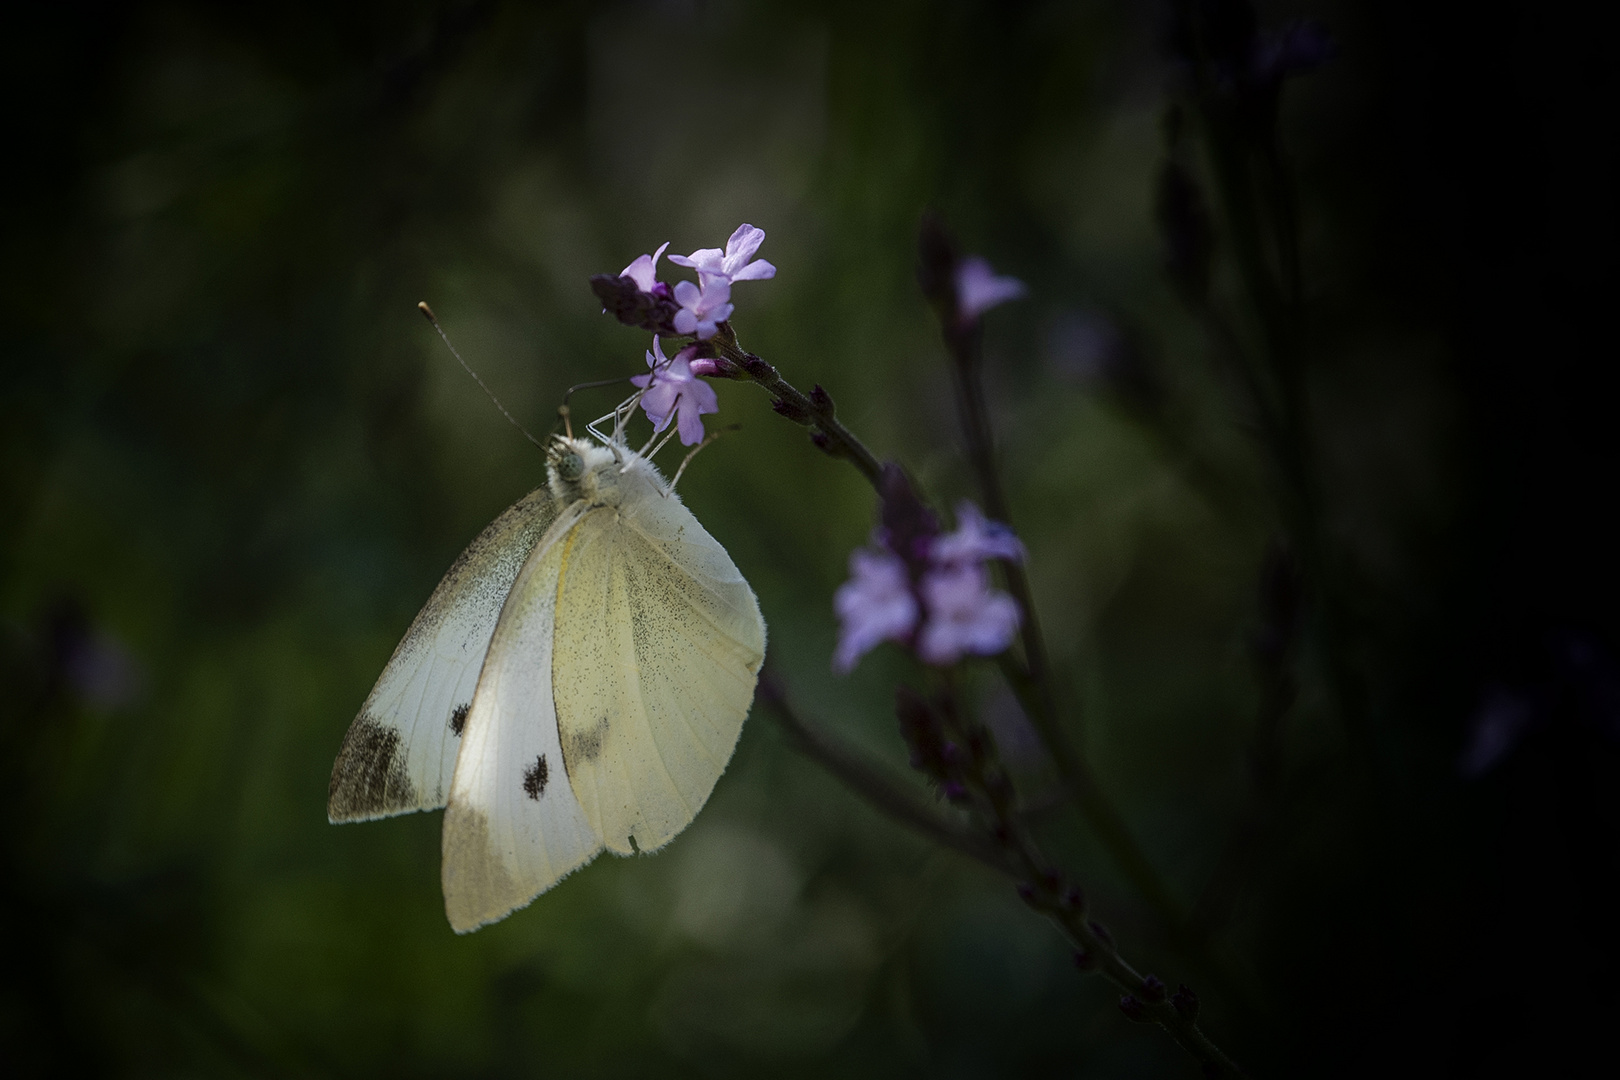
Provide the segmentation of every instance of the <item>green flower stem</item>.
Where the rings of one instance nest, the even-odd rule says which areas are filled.
[[[801,718],[789,704],[783,685],[768,667],[760,676],[757,695],[778,720],[796,748],[835,776],[872,806],[903,825],[998,872],[1010,873],[1006,854],[992,840],[948,820],[910,792],[912,786],[890,776],[885,770],[865,760],[861,754]]]
[[[1050,669],[1027,575],[1019,565],[1007,566],[1009,590],[1025,614],[1022,626],[1023,666],[1003,653],[1002,669],[1024,709],[1040,731],[1068,789],[1099,840],[1132,885],[1159,916],[1175,946],[1201,959],[1205,953],[1185,914],[1132,835],[1123,817],[1107,798],[1061,728],[1050,678]],[[867,447],[838,420],[831,397],[819,386],[808,396],[789,383],[774,366],[741,347],[731,325],[723,323],[720,332],[707,343],[726,368],[722,377],[752,380],[771,394],[778,412],[812,430],[813,441],[831,456],[848,459],[879,492],[881,466]],[[1010,514],[995,469],[989,423],[972,365],[967,365],[968,389],[963,421],[970,426],[970,454],[985,490],[986,509],[992,518],[1007,523]]]
[[[1313,634],[1351,750],[1367,780],[1376,777],[1376,755],[1366,717],[1361,683],[1346,659],[1346,620],[1332,575],[1311,459],[1305,385],[1303,302],[1296,207],[1290,179],[1276,140],[1274,109],[1263,126],[1237,108],[1217,84],[1208,57],[1202,55],[1194,66],[1191,101],[1199,121],[1234,263],[1257,334],[1258,358],[1252,357],[1233,331],[1223,326],[1207,303],[1201,313],[1246,373],[1276,477],[1280,513],[1313,591]]]
[[[1031,908],[1049,917],[1076,950],[1076,963],[1083,970],[1095,970],[1125,993],[1120,1006],[1132,1020],[1156,1023],[1203,1065],[1206,1077],[1240,1077],[1244,1074],[1197,1025],[1198,999],[1184,987],[1173,997],[1161,981],[1139,972],[1121,956],[1109,933],[1089,918],[1081,891],[1070,886],[1039,849],[1017,813],[1017,797],[1011,780],[999,760],[993,738],[961,709],[954,682],[947,671],[942,681],[947,689],[942,704],[934,707],[946,734],[970,750],[959,767],[959,776],[970,797],[974,814],[1000,842],[1020,883],[1020,894]]]
[[[1079,968],[1102,975],[1127,995],[1121,1005],[1133,1019],[1159,1024],[1173,1039],[1204,1066],[1205,1076],[1238,1078],[1244,1075],[1196,1023],[1197,1000],[1187,991],[1170,997],[1161,983],[1141,974],[1122,957],[1108,933],[1090,919],[1077,890],[1066,887],[1031,839],[1018,816],[1010,782],[993,780],[988,773],[1001,770],[993,756],[970,764],[963,774],[973,801],[973,815],[988,828],[972,831],[948,820],[913,795],[905,785],[796,713],[775,675],[767,669],[760,678],[759,694],[795,745],[880,812],[1020,884],[1020,891],[1031,908],[1051,919],[1075,951]],[[993,751],[993,742],[981,731],[981,744]]]
[[[1022,669],[1008,653],[1001,657],[1001,670],[1044,740],[1062,778],[1098,840],[1131,884],[1160,918],[1178,949],[1203,959],[1205,951],[1184,910],[1132,834],[1123,816],[1107,797],[1081,754],[1076,751],[1061,723],[1050,674],[1050,666],[1032,590],[1024,567],[1016,563],[1003,564],[1008,588],[1024,614],[1021,631],[1024,660]],[[944,338],[949,351],[969,461],[977,477],[988,517],[1011,526],[1012,518],[997,464],[993,430],[982,384],[981,339],[977,323],[967,327],[953,326],[948,313],[944,320]]]
[[[708,342],[721,360],[736,366],[737,371],[727,373],[731,378],[746,378],[758,384],[773,396],[780,413],[811,429],[817,445],[832,456],[849,460],[875,489],[879,489],[881,466],[869,449],[837,419],[832,399],[818,385],[812,395],[806,395],[786,381],[774,367],[756,355],[745,351],[739,345],[733,328],[728,323],[722,325],[719,333]]]

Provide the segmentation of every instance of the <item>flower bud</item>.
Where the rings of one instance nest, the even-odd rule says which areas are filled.
[[[1127,1018],[1135,1022],[1150,1022],[1151,1018],[1145,1005],[1133,995],[1124,995],[1119,1002],[1119,1007]]]
[[[811,422],[812,416],[810,412],[801,405],[786,398],[774,398],[771,403],[773,411],[801,425],[807,425]]]
[[[812,407],[820,417],[830,419],[835,413],[834,403],[829,393],[819,384],[815,384],[809,396]]]

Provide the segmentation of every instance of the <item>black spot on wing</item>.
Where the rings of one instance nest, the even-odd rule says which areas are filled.
[[[469,704],[462,704],[454,707],[449,720],[449,727],[452,734],[459,738],[463,733],[470,706]]]
[[[609,719],[605,715],[588,731],[561,731],[565,768],[571,771],[577,763],[588,763],[597,759],[602,751],[603,741],[609,729]]]
[[[532,799],[538,801],[543,794],[549,778],[549,770],[545,755],[541,753],[533,765],[526,769],[523,776],[523,791]]]
[[[335,763],[329,790],[329,817],[335,821],[374,817],[416,808],[416,793],[408,775],[401,737],[397,729],[381,724],[370,715],[362,714],[350,728]]]

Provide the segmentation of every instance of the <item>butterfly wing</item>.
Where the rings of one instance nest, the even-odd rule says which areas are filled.
[[[442,806],[446,800],[467,712],[503,603],[529,555],[557,515],[555,497],[544,487],[530,493],[489,525],[455,561],[408,630],[349,729],[335,763],[329,789],[329,821],[360,821]]]
[[[607,848],[619,854],[659,849],[693,820],[729,761],[751,702],[765,643],[765,628],[753,593],[728,555],[673,494],[665,496],[649,483],[619,507],[589,510],[563,546],[556,606],[557,635],[552,664],[557,723],[567,775],[586,817]]]
[[[490,643],[468,716],[449,796],[442,833],[442,881],[448,918],[457,933],[467,932],[519,909],[603,848],[574,795],[563,765],[552,693],[554,611],[563,552],[584,507],[578,504],[563,514],[531,556],[511,590]]]

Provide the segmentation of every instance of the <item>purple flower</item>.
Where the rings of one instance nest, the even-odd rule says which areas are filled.
[[[883,529],[873,534],[874,547],[857,549],[850,557],[851,577],[836,593],[834,605],[842,625],[834,662],[835,670],[846,674],[863,654],[885,640],[911,641],[921,659],[930,664],[949,665],[968,655],[994,655],[1007,649],[1019,629],[1022,611],[1010,595],[992,588],[985,561],[994,558],[1022,562],[1026,549],[1007,526],[987,520],[974,504],[965,500],[957,506],[958,530],[917,544],[923,555],[912,566],[891,548],[892,534]]]
[[[1023,283],[1016,278],[996,276],[988,262],[982,258],[974,256],[962,260],[955,269],[955,281],[958,318],[964,323],[973,322],[989,309],[1006,301],[1023,297],[1027,291]]]
[[[834,606],[841,622],[839,641],[834,656],[834,669],[848,674],[861,656],[885,640],[902,640],[910,636],[916,625],[920,606],[911,588],[907,567],[899,557],[888,551],[858,548],[850,556],[851,577],[835,593]]]
[[[674,298],[681,307],[674,316],[674,327],[679,334],[695,335],[699,340],[706,340],[716,334],[718,324],[728,319],[734,307],[729,301],[730,282],[723,278],[714,278],[704,282],[701,288],[688,281],[677,282],[674,289]]]
[[[656,263],[670,244],[666,241],[656,252],[639,256],[620,273],[619,277],[630,277],[642,293],[656,293],[667,296],[669,292],[669,286],[656,280]]]
[[[988,573],[979,561],[929,570],[920,585],[928,615],[916,643],[918,654],[927,663],[941,665],[953,664],[965,654],[996,655],[1009,646],[1020,625],[1021,617],[1017,603],[1007,594],[990,588]]]
[[[678,352],[673,359],[664,357],[659,339],[654,337],[654,350],[645,354],[651,373],[632,377],[632,384],[645,389],[640,403],[658,433],[667,428],[672,418],[676,419],[680,440],[683,445],[695,445],[704,438],[704,429],[701,416],[718,412],[717,394],[713,388],[693,375],[690,369],[690,360],[697,347],[691,346]]]
[[[956,514],[958,527],[955,532],[937,537],[930,543],[929,556],[931,562],[939,566],[950,566],[996,558],[1021,563],[1027,555],[1024,546],[1007,525],[987,520],[972,501],[963,500],[958,504]]]
[[[776,271],[775,265],[763,260],[749,261],[762,243],[766,235],[764,231],[744,222],[737,228],[729,239],[723,253],[720,249],[700,249],[687,256],[671,256],[671,263],[696,269],[705,288],[711,280],[723,280],[727,282],[771,279]]]

